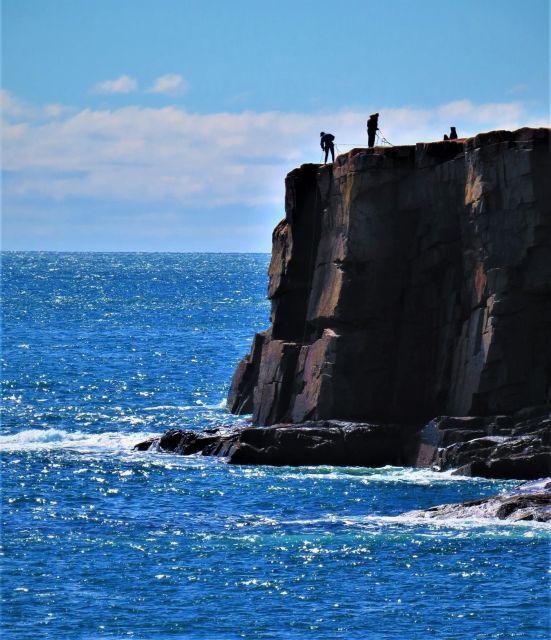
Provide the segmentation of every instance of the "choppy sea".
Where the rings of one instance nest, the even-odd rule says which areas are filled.
[[[240,422],[225,411],[225,398],[235,365],[248,350],[254,332],[268,327],[269,306],[265,299],[267,254],[178,254],[4,253],[2,260],[2,352],[3,410],[0,443],[2,471],[2,638],[18,640],[175,639],[429,639],[464,640],[509,638],[533,640],[550,638],[550,532],[544,525],[476,520],[428,522],[401,517],[405,511],[507,491],[519,483],[461,478],[405,468],[366,469],[326,467],[282,468],[229,466],[215,459],[132,452],[134,443],[172,427],[193,428]]]

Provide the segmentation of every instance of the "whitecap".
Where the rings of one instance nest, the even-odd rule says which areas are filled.
[[[142,432],[130,433],[112,432],[96,433],[87,433],[79,431],[72,432],[61,429],[50,428],[48,429],[29,429],[13,434],[0,436],[0,451],[7,452],[43,450],[65,449],[83,452],[105,451],[118,452],[131,451],[135,444],[159,434]]]
[[[362,517],[361,521],[365,524],[373,523],[379,526],[390,525],[400,525],[410,527],[426,526],[435,531],[446,529],[462,530],[483,529],[491,529],[497,534],[503,533],[513,529],[520,529],[539,530],[544,533],[548,534],[551,528],[550,523],[530,521],[514,521],[487,516],[482,508],[478,513],[468,514],[462,514],[454,517],[450,516],[440,519],[425,516],[420,512],[412,512],[395,516],[382,516],[374,515]]]
[[[338,480],[357,481],[363,484],[369,484],[374,482],[395,483],[403,483],[429,486],[438,483],[454,483],[459,482],[478,483],[480,479],[467,476],[453,475],[453,470],[441,472],[436,472],[428,468],[420,468],[385,466],[380,468],[360,467],[342,467],[322,466],[316,467],[310,466],[306,467],[295,468],[291,471],[286,471],[281,475],[281,479],[298,480],[309,479],[334,481]],[[490,483],[504,481],[484,480]]]
[[[117,422],[121,422],[130,424],[134,425],[141,424],[146,424],[147,420],[143,418],[136,416],[128,415],[130,416],[119,417],[117,418]]]
[[[179,405],[157,405],[159,406],[144,407],[143,410],[146,411],[169,410],[183,411],[187,411],[196,408],[190,405],[177,406]]]

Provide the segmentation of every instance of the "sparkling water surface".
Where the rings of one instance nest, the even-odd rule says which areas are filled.
[[[265,299],[267,255],[3,253],[3,407],[1,447],[3,515],[2,637],[15,639],[184,638],[194,639],[281,638],[422,639],[549,638],[549,527],[536,524],[469,520],[428,523],[399,515],[405,511],[507,491],[519,483],[460,478],[403,468],[368,469],[327,467],[286,468],[229,466],[215,459],[132,452],[134,443],[171,427],[197,428],[243,421],[226,413],[224,401],[236,362],[248,351],[253,333],[268,326],[269,306]]]

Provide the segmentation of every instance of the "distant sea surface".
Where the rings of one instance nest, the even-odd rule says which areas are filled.
[[[2,259],[3,330],[2,339],[3,416],[0,443],[2,470],[2,638],[15,640],[180,639],[431,639],[462,640],[515,638],[549,639],[549,529],[542,525],[473,521],[427,522],[399,517],[404,511],[501,492],[519,483],[468,479],[403,468],[368,469],[325,467],[285,468],[229,466],[215,459],[132,452],[134,443],[173,427],[197,429],[243,421],[226,413],[225,398],[236,362],[248,351],[253,333],[269,326],[269,306],[265,298],[268,255],[169,254],[5,253]]]

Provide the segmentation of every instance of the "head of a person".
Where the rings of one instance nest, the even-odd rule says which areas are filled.
[[[322,131],[321,133],[320,131],[320,136],[324,136],[325,134],[326,133]]]
[[[451,132],[455,132],[456,131],[456,127],[452,126],[451,128]]]

